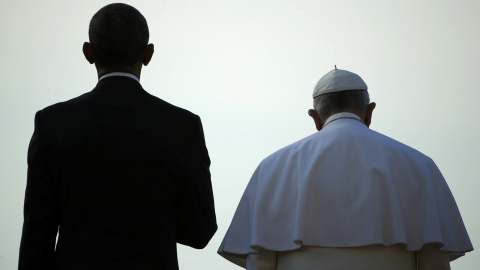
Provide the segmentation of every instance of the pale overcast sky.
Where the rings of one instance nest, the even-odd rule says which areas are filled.
[[[151,40],[155,45],[155,53],[151,63],[142,73],[141,83],[147,91],[169,102],[198,114],[203,122],[206,140],[212,162],[211,170],[219,229],[206,249],[201,251],[179,246],[180,269],[241,269],[217,255],[216,251],[229,225],[237,204],[252,173],[262,159],[276,150],[315,132],[315,126],[306,113],[312,105],[311,93],[318,79],[335,66],[361,75],[368,85],[372,101],[377,103],[371,128],[411,146],[431,157],[443,173],[456,199],[474,247],[480,245],[480,145],[479,104],[480,78],[478,64],[480,60],[480,2],[475,0],[396,1],[378,0],[326,1],[318,0],[237,1],[215,0],[126,1],[141,11],[149,23]],[[26,175],[26,152],[32,132],[35,112],[51,104],[69,99],[91,90],[97,82],[94,66],[88,64],[81,51],[83,42],[88,40],[88,22],[95,12],[110,2],[94,0],[72,1],[13,1],[1,0],[0,25],[0,269],[16,269],[23,217],[22,213]],[[475,251],[452,263],[452,269],[477,269],[480,262]]]

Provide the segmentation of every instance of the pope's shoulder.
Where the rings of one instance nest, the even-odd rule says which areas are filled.
[[[332,154],[340,154],[330,150],[332,145],[345,143],[345,141],[349,141],[351,146],[351,151],[355,151],[356,146],[360,147],[361,145],[364,150],[366,145],[373,151],[380,153],[387,153],[391,155],[412,157],[421,163],[433,163],[433,160],[428,156],[412,147],[390,137],[369,128],[352,125],[353,126],[346,126],[340,129],[325,131],[321,130],[286,146],[274,152],[262,160],[261,165],[265,163],[271,163],[277,160],[281,159],[285,160],[287,156],[291,159],[297,156],[301,153],[304,154],[309,152],[313,155]]]
[[[378,132],[374,130],[369,129],[369,131],[372,135],[372,141],[377,143],[381,147],[387,148],[392,150],[409,156],[414,157],[419,160],[422,160],[426,162],[433,162],[433,160],[427,155],[414,148],[399,141],[388,136]]]

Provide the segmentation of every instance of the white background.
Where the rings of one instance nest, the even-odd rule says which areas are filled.
[[[228,227],[242,193],[257,164],[267,155],[280,148],[315,132],[313,121],[307,116],[307,110],[312,107],[311,93],[317,80],[336,66],[359,74],[368,84],[372,101],[377,103],[371,128],[411,146],[430,156],[442,171],[456,199],[474,247],[480,244],[479,192],[480,188],[480,146],[479,107],[480,75],[478,65],[480,61],[480,2],[475,0],[418,0],[390,1],[386,0],[328,1],[287,0],[279,1],[177,0],[128,1],[146,17],[150,28],[151,42],[156,45],[152,63],[143,70],[141,81],[147,91],[171,103],[189,110],[201,116],[212,164],[211,169],[219,229],[206,249],[200,250],[179,246],[180,269],[241,269],[217,255],[216,251]],[[81,50],[83,42],[88,40],[88,24],[93,13],[110,2],[89,0],[81,1],[22,1],[0,0],[0,269],[16,269],[23,217],[22,211],[26,178],[26,153],[32,131],[35,112],[51,104],[69,99],[91,90],[96,84],[96,70],[84,58]],[[452,269],[477,269],[480,262],[475,251],[452,263]]]

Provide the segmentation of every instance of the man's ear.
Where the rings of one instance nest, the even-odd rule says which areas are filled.
[[[87,61],[91,64],[95,63],[95,58],[92,52],[91,48],[91,44],[88,42],[84,42],[82,49],[84,55]]]
[[[324,124],[324,123],[321,119],[317,111],[313,109],[309,109],[308,111],[308,115],[312,117],[314,121],[317,131],[320,131],[322,128]]]
[[[154,53],[154,45],[152,44],[148,44],[145,49],[142,58],[142,64],[145,66],[147,66],[151,60]]]
[[[375,110],[376,104],[377,103],[373,102],[368,105],[365,113],[364,121],[368,128],[370,126],[373,112],[374,108]]]

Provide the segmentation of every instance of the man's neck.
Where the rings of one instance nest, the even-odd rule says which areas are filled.
[[[132,67],[100,67],[96,65],[98,78],[99,79],[103,76],[112,73],[117,73],[115,72],[124,73],[128,73],[133,75],[139,79],[140,79],[141,71],[141,64],[139,67],[136,65]]]
[[[110,77],[119,76],[123,77],[127,77],[135,80],[140,83],[140,82],[139,78],[134,75],[130,73],[118,72],[114,72],[112,73],[108,73],[104,75],[99,78],[99,81],[105,78]]]

